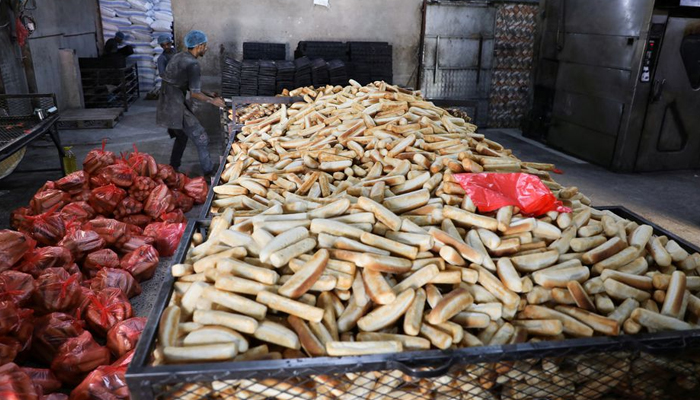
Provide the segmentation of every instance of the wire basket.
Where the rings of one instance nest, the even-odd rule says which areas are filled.
[[[164,283],[127,373],[127,379],[133,398],[137,400],[156,399],[404,399],[469,399],[488,400],[533,399],[700,399],[700,330],[536,342],[499,346],[485,346],[443,351],[435,350],[352,357],[288,358],[295,355],[262,351],[256,360],[217,363],[174,365],[152,365],[159,319],[171,296],[174,279],[170,275]],[[173,261],[180,262],[184,259],[194,232],[206,233],[210,220],[190,221]],[[692,245],[621,207],[604,207],[625,218],[651,225],[657,234],[664,234],[690,251],[698,251]]]

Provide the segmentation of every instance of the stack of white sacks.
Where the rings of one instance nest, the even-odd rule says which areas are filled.
[[[121,31],[127,34],[126,44],[133,46],[134,54],[128,58],[138,64],[140,89],[147,92],[160,83],[156,64],[158,56],[162,53],[162,49],[157,42],[158,35],[167,34],[172,35],[172,25],[173,21],[171,0],[100,0],[104,39],[105,41],[114,37],[117,31]]]

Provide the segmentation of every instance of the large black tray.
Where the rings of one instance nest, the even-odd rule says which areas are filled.
[[[436,350],[353,357],[330,357],[260,361],[151,366],[151,355],[154,349],[159,319],[171,296],[174,279],[169,275],[163,284],[126,376],[134,400],[182,398],[195,399],[235,398],[229,395],[266,378],[264,386],[279,390],[283,395],[276,398],[303,399],[298,391],[314,383],[314,377],[322,376],[332,378],[344,385],[345,398],[364,398],[369,394],[379,394],[383,384],[373,384],[362,397],[354,397],[348,392],[362,384],[357,375],[370,370],[378,379],[398,370],[405,374],[400,386],[407,397],[395,397],[385,394],[378,395],[378,399],[397,398],[432,399],[435,393],[410,392],[419,382],[431,385],[436,394],[445,388],[445,398],[457,398],[486,400],[497,399],[700,399],[700,388],[697,381],[700,376],[700,329],[613,337],[600,337],[496,346],[475,347],[444,351]],[[676,241],[688,251],[697,252],[697,248],[673,234],[664,230],[622,207],[599,207],[631,220],[651,225],[657,234],[662,234]],[[189,222],[174,261],[184,260],[192,235],[207,228],[209,220]],[[198,395],[196,391],[200,386],[209,386],[215,380],[229,386],[230,392],[221,392],[217,395]],[[505,386],[495,379],[507,369],[509,375],[524,379],[521,386]],[[453,397],[456,392],[447,392],[451,387],[459,387],[460,397]],[[489,391],[482,389],[484,383],[493,385]],[[559,382],[555,387],[550,382],[551,378]],[[275,398],[271,390],[264,395]],[[541,380],[546,375],[550,381]]]

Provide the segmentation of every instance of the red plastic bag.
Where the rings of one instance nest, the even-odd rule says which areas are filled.
[[[101,336],[106,336],[108,331],[119,322],[131,318],[132,314],[132,308],[128,299],[120,289],[112,288],[108,288],[98,292],[92,297],[85,313],[85,320],[92,331]]]
[[[187,176],[179,172],[175,172],[174,174],[169,176],[164,182],[170,189],[183,191],[185,185],[187,180]]]
[[[159,217],[159,222],[172,223],[186,223],[187,219],[181,209],[175,209],[174,211],[164,214]]]
[[[122,254],[126,254],[134,251],[140,247],[145,245],[149,245],[154,246],[156,241],[153,237],[142,235],[131,235],[128,240],[120,245],[119,249]]]
[[[55,206],[47,212],[34,216],[26,216],[26,221],[23,227],[22,231],[30,236],[40,244],[48,246],[52,246],[59,242],[65,235],[66,231],[63,219],[60,214],[56,212],[57,205]]]
[[[61,268],[68,269],[73,263],[73,256],[67,248],[59,246],[44,247],[36,248],[27,253],[21,261],[15,268],[18,271],[30,274],[35,278],[41,275],[44,270],[48,268]]]
[[[94,189],[97,188],[109,185],[112,183],[111,178],[110,172],[104,168],[101,168],[95,175],[91,175],[89,182],[90,182],[90,188]]]
[[[135,178],[132,187],[130,187],[129,192],[129,196],[140,202],[145,202],[151,192],[155,189],[157,185],[155,181],[149,177],[141,176]]]
[[[57,270],[41,275],[36,282],[36,290],[33,297],[38,310],[45,313],[70,311],[80,303],[81,297],[81,289],[80,282],[82,276],[78,273],[70,275],[64,270]]]
[[[21,350],[22,345],[20,343],[17,339],[10,337],[0,337],[0,365],[13,362]]]
[[[157,164],[157,169],[158,169],[156,177],[157,178],[165,182],[169,180],[174,179],[176,172],[172,166],[165,164]]]
[[[122,189],[112,184],[92,190],[89,203],[99,215],[110,216],[114,211],[119,203],[126,197],[126,192]]]
[[[115,163],[100,170],[100,173],[104,173],[110,178],[110,182],[115,185],[120,187],[127,188],[131,187],[137,174],[124,160],[119,160]]]
[[[9,230],[0,230],[0,272],[10,269],[35,245],[34,241],[22,233]]]
[[[71,195],[71,201],[74,202],[82,201],[86,202],[90,199],[89,198],[91,191],[91,187],[88,185],[86,188],[79,192],[75,194]]]
[[[122,239],[123,236],[127,234],[127,225],[124,223],[114,219],[102,218],[98,218],[90,221],[82,227],[84,228],[82,229],[95,231],[105,242],[107,246],[113,245]]]
[[[147,318],[143,317],[135,317],[118,323],[110,329],[107,335],[107,346],[115,357],[121,357],[135,348],[139,338],[147,322]]]
[[[148,225],[144,231],[144,234],[155,239],[155,246],[159,253],[165,257],[173,255],[176,251],[186,227],[186,223],[169,223],[164,222],[160,223],[155,223]]]
[[[524,215],[539,216],[550,211],[571,212],[569,208],[564,207],[551,192],[549,188],[542,183],[539,177],[523,173],[478,173],[476,174],[454,174],[454,178],[467,193],[480,212],[490,212],[506,206],[517,206]]]
[[[139,282],[145,280],[150,279],[153,275],[158,265],[159,259],[159,253],[152,245],[144,245],[125,255],[120,262],[120,267],[125,270],[131,273],[134,278]]]
[[[104,150],[106,143],[103,139],[102,148],[100,149],[95,149],[90,151],[87,155],[83,162],[83,170],[91,175],[102,168],[111,165],[115,162],[116,158],[115,154],[113,152]]]
[[[158,165],[153,157],[146,153],[140,153],[134,144],[134,151],[129,154],[126,160],[127,162],[134,170],[138,175],[143,176],[153,177],[157,175],[158,171]]]
[[[53,208],[60,209],[66,204],[70,203],[71,199],[69,194],[63,191],[56,189],[49,189],[41,191],[41,188],[33,197],[30,201],[30,206],[32,209],[34,215],[45,213]]]
[[[61,393],[53,393],[51,394],[42,396],[40,400],[70,400],[68,395]]]
[[[50,369],[40,368],[29,368],[25,367],[21,369],[29,376],[33,383],[41,387],[43,394],[49,394],[58,390],[61,388],[62,384],[56,377]]]
[[[68,193],[72,196],[77,194],[81,192],[85,189],[89,188],[89,176],[86,172],[81,170],[72,173],[60,179],[55,182],[57,188],[64,191]]]
[[[143,210],[143,204],[132,197],[127,197],[120,202],[117,207],[115,211],[115,217],[121,220],[125,217],[129,215],[138,214]]]
[[[166,185],[159,185],[150,194],[144,205],[144,214],[148,215],[153,218],[157,218],[163,214],[172,211],[174,207],[172,192],[168,188]]]
[[[65,220],[70,219],[74,219],[84,223],[92,219],[96,216],[95,210],[85,201],[76,201],[66,205],[61,209],[60,214]]]
[[[8,300],[3,300],[5,301],[0,301],[0,336],[8,335],[14,331],[18,327],[19,321],[19,310],[16,304],[12,301]]]
[[[0,397],[4,400],[39,400],[39,395],[29,376],[18,366],[11,362],[4,365],[0,366]]]
[[[109,350],[105,347],[99,345],[88,331],[84,331],[80,336],[69,339],[62,344],[59,349],[51,364],[51,369],[59,380],[69,385],[76,385],[82,381],[87,375],[91,371],[102,365],[108,364],[110,360]]]
[[[141,293],[141,288],[139,284],[129,272],[122,269],[114,268],[102,268],[90,282],[90,288],[97,293],[109,288],[115,288],[121,290],[127,298],[131,298]]]
[[[90,253],[101,249],[105,247],[105,241],[97,232],[90,230],[81,230],[79,229],[66,235],[59,245],[65,247],[69,250],[76,260],[80,260],[86,255]]]
[[[83,272],[91,278],[96,276],[98,272],[104,268],[119,268],[119,257],[112,249],[103,249],[89,254],[86,258],[83,264]]]
[[[187,213],[193,208],[194,204],[194,199],[180,191],[174,190],[172,191],[173,197],[173,202],[175,203],[175,207],[182,210],[183,213]]]
[[[33,277],[29,274],[17,271],[5,271],[0,274],[0,300],[4,301],[7,300],[11,301],[19,306],[24,306],[30,301],[35,289],[35,282]]]
[[[20,309],[18,313],[19,317],[19,322],[12,336],[17,339],[22,345],[21,352],[23,352],[31,347],[35,322],[36,320],[34,316],[34,310],[30,309]]]
[[[127,227],[127,235],[142,235],[143,233],[143,228],[140,227],[136,225],[128,223],[125,222],[125,223]]]
[[[152,220],[152,218],[146,215],[142,214],[135,214],[133,215],[128,215],[122,218],[121,221],[126,223],[132,225],[136,226],[142,229],[146,227]]]
[[[12,211],[10,217],[10,224],[12,228],[16,230],[20,230],[24,226],[26,219],[26,217],[32,215],[32,210],[28,207],[21,207]]]
[[[84,331],[82,322],[70,315],[58,312],[46,315],[37,319],[32,340],[32,353],[39,359],[46,363],[51,363],[60,346],[71,338],[78,337]]]
[[[78,387],[75,388],[71,393],[69,400],[129,400],[131,397],[125,378],[125,374],[128,367],[124,366],[117,367],[113,366],[100,366],[89,374]]]
[[[196,204],[202,204],[206,201],[208,190],[208,186],[204,177],[199,177],[191,179],[186,179],[186,182],[182,190],[184,193],[193,198]]]

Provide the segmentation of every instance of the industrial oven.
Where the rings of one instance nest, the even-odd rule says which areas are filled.
[[[526,134],[543,136],[549,144],[581,158],[617,171],[649,171],[700,168],[700,0],[543,0],[541,29],[536,70],[533,111]]]

